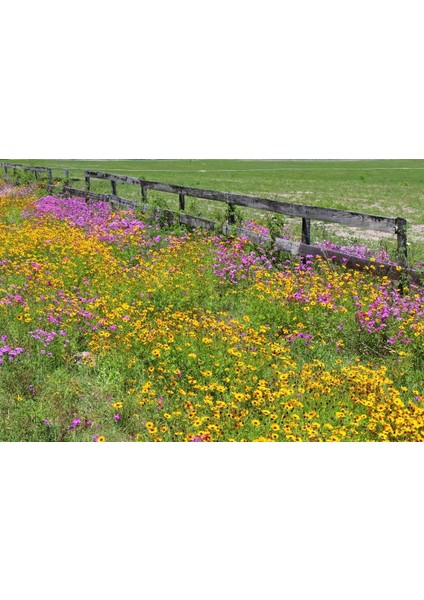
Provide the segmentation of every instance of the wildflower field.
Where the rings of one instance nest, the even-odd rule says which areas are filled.
[[[105,203],[49,196],[35,185],[17,187],[0,180],[0,441],[422,441],[424,437],[424,290],[412,286],[400,292],[397,284],[369,272],[352,271],[320,259],[302,261],[253,246],[245,239],[164,226],[136,210],[114,211]],[[266,233],[266,226],[250,221],[245,226]],[[351,248],[365,256],[369,251],[363,246]]]

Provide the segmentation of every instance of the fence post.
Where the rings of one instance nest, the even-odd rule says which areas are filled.
[[[117,190],[116,181],[112,180],[111,181],[112,194],[116,196],[117,194]]]
[[[141,194],[142,200],[147,201],[147,192],[145,187],[141,181],[140,184]]]
[[[184,212],[185,210],[185,195],[182,193],[180,193],[179,196],[179,207],[180,211]]]
[[[89,192],[90,190],[90,177],[89,175],[85,175],[85,181],[86,191]]]
[[[400,266],[406,266],[407,262],[407,236],[406,232],[407,222],[405,219],[399,217],[395,219],[396,227],[395,231],[397,236],[398,259]]]
[[[311,240],[310,229],[311,223],[310,219],[304,218],[302,218],[302,235],[301,240],[303,244],[309,245],[311,244]]]
[[[397,240],[398,260],[399,265],[404,268],[407,266],[407,239],[406,230],[407,222],[404,218],[397,217],[395,221],[396,225],[395,231],[397,236]],[[399,290],[402,295],[404,294],[404,278],[401,277],[399,280]]]
[[[67,169],[65,169],[64,172],[65,179],[64,180],[63,191],[65,187],[69,187],[70,182],[69,179],[69,170]]]

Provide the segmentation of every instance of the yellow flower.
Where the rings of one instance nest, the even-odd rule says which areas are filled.
[[[106,440],[104,436],[100,436],[97,438],[97,442],[105,442]]]

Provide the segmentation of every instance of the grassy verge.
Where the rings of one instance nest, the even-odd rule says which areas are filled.
[[[421,290],[409,289],[403,297],[390,282],[368,273],[353,272],[319,260],[305,264],[251,246],[246,240],[207,236],[201,232],[163,229],[143,215],[128,211],[111,213],[107,205],[39,198],[41,191],[8,189],[0,197],[0,356],[0,434],[2,441],[135,441],[315,441],[422,440],[424,436],[423,326],[424,300]]]

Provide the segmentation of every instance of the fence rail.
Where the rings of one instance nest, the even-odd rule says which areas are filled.
[[[26,165],[17,164],[2,162],[0,162],[0,167],[3,167],[6,177],[9,169],[13,170],[15,176],[17,170],[21,170],[33,172],[38,179],[38,174],[43,173],[47,175],[50,185],[53,185],[52,169],[48,167],[37,167]]]
[[[253,242],[262,244],[272,242],[275,248],[302,257],[318,255],[355,269],[370,269],[377,273],[399,280],[404,276],[415,283],[422,283],[422,274],[407,267],[407,221],[401,217],[387,217],[343,210],[296,204],[241,194],[230,193],[150,181],[144,179],[90,170],[84,171],[85,190],[70,187],[69,183],[83,180],[69,177],[69,171],[65,170],[64,184],[61,188],[53,185],[52,169],[48,167],[36,167],[0,162],[6,174],[9,169],[22,169],[40,173],[47,173],[49,181],[49,189],[93,199],[107,201],[114,205],[148,210],[152,208],[147,204],[148,190],[158,191],[178,195],[180,212],[162,209],[154,209],[155,214],[173,223],[179,223],[195,227],[204,227],[213,231],[220,227],[215,221],[185,213],[185,198],[190,197],[226,203],[228,207],[228,225],[221,226],[222,233],[235,232],[248,238]],[[398,266],[333,251],[328,251],[311,243],[311,220],[315,220],[389,233],[397,236]],[[262,211],[268,211],[302,219],[302,233],[300,242],[291,241],[257,234],[239,227],[235,227],[235,205]],[[141,202],[119,196],[117,192],[117,184],[125,184],[140,187]],[[111,194],[99,194],[91,191],[91,183],[93,179],[111,181]]]

